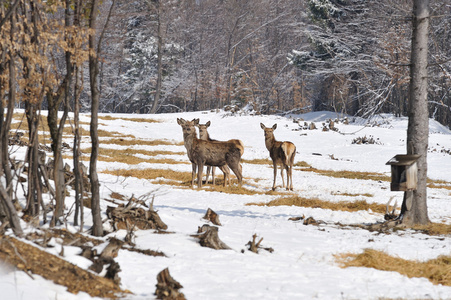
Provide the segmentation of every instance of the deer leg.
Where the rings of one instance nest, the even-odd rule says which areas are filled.
[[[210,170],[213,168],[211,166],[207,166],[206,177],[206,184],[208,183],[208,179],[210,174]],[[213,175],[213,170],[212,173]],[[214,179],[214,174],[213,177]]]
[[[285,166],[286,174],[287,175],[286,190],[289,190],[290,188],[290,178],[291,178],[290,174],[290,170],[289,166]]]
[[[286,167],[283,165],[281,165],[281,170],[280,174],[281,173],[282,182],[282,186],[283,188],[287,187],[285,185],[284,172],[283,172]],[[287,172],[287,176],[288,178],[288,174]],[[288,186],[288,181],[287,184]]]
[[[232,164],[228,164],[228,165],[233,172],[236,176],[238,180],[239,186],[243,185],[242,184],[242,177],[241,168],[239,163],[230,163]]]
[[[224,176],[224,182],[223,186],[225,187],[227,183],[230,185],[230,169],[225,165],[218,168],[223,172]]]
[[[198,166],[198,175],[197,173],[198,179],[198,188],[201,188],[202,187],[202,183],[203,169],[204,164],[203,163],[199,163]]]
[[[290,179],[290,190],[293,191],[293,186],[292,171],[292,165],[290,165],[288,170],[289,174],[287,177]],[[288,181],[287,183],[287,189],[288,187]]]
[[[195,163],[192,163],[192,181],[191,185],[192,189],[194,187],[194,183],[196,174],[196,170],[197,166]]]
[[[272,190],[274,191],[276,186],[276,182],[277,170],[277,165],[274,161],[273,163],[274,177]]]
[[[212,181],[212,185],[215,185],[215,167],[213,166],[211,166]]]

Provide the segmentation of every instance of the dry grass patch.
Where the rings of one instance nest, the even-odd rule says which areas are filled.
[[[126,149],[116,149],[100,148],[98,160],[108,162],[118,162],[132,165],[137,164],[144,162],[151,163],[156,163],[179,164],[187,164],[187,161],[177,161],[172,159],[152,158],[142,158],[135,155],[139,154],[151,156],[155,156],[160,154],[165,155],[183,155],[183,152],[159,151],[136,150],[128,148]],[[83,153],[90,153],[92,148],[81,149]]]
[[[153,119],[143,118],[134,118],[116,117],[111,116],[107,115],[109,116],[98,116],[98,119],[107,121],[116,120],[120,120],[136,122],[157,123],[162,123],[162,121]]]
[[[273,195],[282,195],[282,193],[278,192],[273,192],[272,190],[269,192],[265,192],[254,190],[250,190],[241,186],[241,187],[237,184],[237,180],[231,180],[231,186],[228,186],[224,187],[223,184],[223,179],[216,179],[216,183],[214,186],[210,184],[205,185],[202,187],[206,187],[209,191],[212,191],[232,194],[247,195],[260,195],[264,194]]]
[[[370,180],[391,181],[391,177],[383,174],[370,172],[363,172],[351,171],[341,170],[343,171],[323,170],[314,168],[310,168],[298,169],[297,170],[317,173],[317,174],[330,177],[337,178],[353,179],[366,180]]]
[[[110,169],[102,171],[101,173],[125,177],[133,177],[141,179],[154,180],[153,183],[158,184],[163,184],[187,188],[191,187],[192,176],[191,172],[181,172],[164,169]],[[223,187],[222,183],[223,183],[222,179],[216,179],[216,185],[206,184],[203,185],[203,189],[210,191],[221,192],[229,194],[236,194],[247,195],[264,194],[264,192],[253,191],[237,185],[235,180],[232,179],[232,186]]]
[[[241,162],[251,164],[268,165],[272,165],[272,161],[269,159],[253,159],[251,160],[241,159]]]
[[[451,190],[451,182],[446,181],[442,180],[436,180],[428,179],[427,182],[427,187],[430,188],[444,189]]]
[[[146,169],[108,169],[101,172],[102,173],[108,174],[125,177],[134,177],[139,179],[143,179],[152,180],[159,178],[163,178],[169,180],[175,181],[182,184],[187,186],[191,184],[191,172],[181,172],[165,169],[158,169],[148,168]]]
[[[450,224],[440,223],[432,223],[432,222],[426,225],[417,225],[413,227],[412,228],[412,229],[420,231],[428,235],[447,235],[451,234],[451,226]]]
[[[422,262],[407,260],[391,256],[381,251],[370,249],[365,249],[363,253],[359,254],[353,254],[349,253],[341,254],[335,256],[337,261],[342,268],[351,267],[361,267],[372,268],[384,271],[392,271],[397,272],[410,278],[422,277],[426,278],[434,284],[439,284],[451,286],[451,256],[440,256],[435,259]]]
[[[358,194],[350,193],[333,192],[332,191],[331,195],[338,196],[356,197],[362,196],[367,197],[374,197],[374,195],[367,193],[356,193]]]
[[[349,201],[332,202],[318,199],[313,199],[305,198],[298,196],[292,196],[288,197],[282,197],[271,201],[267,203],[249,203],[245,205],[270,206],[294,206],[327,209],[338,211],[347,211],[352,212],[371,209],[373,212],[380,213],[385,213],[386,206],[382,204],[372,203],[367,203],[365,200]]]
[[[137,138],[131,139],[117,138],[113,138],[111,139],[105,140],[100,143],[105,144],[112,144],[124,146],[137,145],[153,146],[166,145],[173,145],[182,146],[184,145],[183,141],[181,142],[176,142],[165,140],[149,140],[135,139]]]

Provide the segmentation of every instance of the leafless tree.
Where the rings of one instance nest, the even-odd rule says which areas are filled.
[[[408,225],[419,224],[427,224],[429,221],[427,207],[427,154],[429,129],[428,106],[428,37],[430,14],[428,0],[413,0],[413,20],[412,43],[410,73],[410,87],[409,120],[407,134],[407,153],[420,155],[418,162],[418,181],[416,190],[405,192],[404,199],[401,210],[402,222]]]

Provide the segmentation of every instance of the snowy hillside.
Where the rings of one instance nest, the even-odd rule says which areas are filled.
[[[288,117],[272,116],[230,115],[223,112],[193,112],[187,113],[138,116],[160,122],[139,122],[132,119],[138,115],[111,115],[112,119],[100,119],[99,129],[119,133],[132,140],[167,140],[169,144],[124,146],[102,143],[107,138],[101,138],[101,148],[141,150],[168,151],[154,157],[162,162],[146,162],[147,154],[136,154],[144,162],[132,165],[116,162],[98,161],[98,168],[101,185],[101,199],[109,199],[112,192],[137,197],[148,194],[155,195],[154,207],[172,234],[157,234],[152,230],[138,230],[134,241],[138,248],[162,251],[166,257],[152,257],[133,252],[120,250],[116,260],[120,266],[121,288],[131,291],[123,298],[137,300],[154,299],[156,276],[162,270],[168,267],[173,278],[182,284],[181,292],[189,299],[386,299],[451,299],[451,287],[431,284],[426,278],[409,278],[395,272],[386,272],[368,268],[340,268],[333,255],[344,253],[360,253],[367,248],[379,250],[405,259],[421,261],[449,254],[450,238],[430,236],[411,230],[385,234],[347,226],[337,227],[337,222],[343,225],[376,223],[384,220],[384,215],[370,210],[351,212],[294,206],[267,206],[245,205],[251,203],[266,203],[289,193],[282,189],[280,175],[277,179],[277,194],[271,193],[273,170],[271,165],[252,163],[253,159],[269,159],[260,122],[267,126],[278,125],[274,133],[277,140],[293,142],[297,148],[295,163],[301,162],[318,170],[368,172],[390,177],[390,167],[385,164],[393,155],[405,153],[407,119],[384,115],[369,121],[349,118],[350,124],[335,123],[336,131],[322,131],[323,124],[329,119],[337,118],[336,114],[320,112]],[[208,183],[201,189],[165,184],[165,178],[143,179],[113,175],[117,169],[168,169],[180,172],[192,172],[183,142],[182,128],[177,124],[177,118],[191,119],[198,118],[202,124],[211,121],[209,132],[211,137],[218,140],[240,139],[245,145],[242,164],[244,180],[243,187],[260,193],[247,195],[211,191]],[[293,172],[294,194],[306,198],[315,198],[332,202],[364,200],[369,203],[385,204],[393,196],[401,204],[403,193],[391,192],[389,181],[339,178],[308,171],[297,166]],[[1,299],[92,299],[87,293],[71,294],[62,287],[35,275],[33,279],[23,272],[3,266],[0,272]],[[451,131],[431,120],[428,159],[428,178],[435,180],[444,180],[450,186]],[[208,222],[202,218],[210,207],[220,217],[219,237],[231,250],[215,250],[201,246],[193,236],[199,227]],[[428,212],[432,222],[451,224],[450,190],[431,187],[428,191]],[[78,255],[80,251],[77,247],[64,246],[64,259],[85,269],[91,262]],[[274,249],[272,253],[262,250],[257,254],[248,251],[246,245],[254,234],[263,239],[262,246]],[[317,226],[308,226],[288,218],[309,217],[325,222]],[[85,232],[92,225],[90,211],[85,209]],[[373,139],[375,144],[357,144],[352,142],[363,137]],[[102,219],[107,219],[106,210],[112,202],[102,201]],[[107,235],[123,239],[127,231],[120,230]],[[315,123],[317,130],[301,129],[304,123]],[[57,241],[51,252],[57,255],[62,251]],[[69,222],[64,227],[73,232],[78,230]],[[66,201],[67,211],[72,207],[73,196]],[[85,139],[82,148],[90,148],[89,139]],[[179,163],[164,163],[167,158]],[[23,222],[25,230],[34,230]],[[89,122],[87,114],[80,121]],[[223,178],[218,169],[216,178]],[[111,230],[107,221],[104,228]]]

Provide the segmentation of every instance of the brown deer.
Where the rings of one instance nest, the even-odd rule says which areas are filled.
[[[294,144],[288,141],[281,142],[276,140],[273,131],[277,128],[277,124],[274,124],[271,128],[267,128],[262,122],[260,125],[264,131],[266,148],[268,149],[271,158],[273,162],[274,174],[274,180],[272,190],[275,190],[276,183],[277,165],[281,165],[281,170],[282,184],[285,188],[285,183],[284,179],[283,170],[285,169],[287,173],[287,181],[286,190],[293,190],[292,173],[292,169],[296,152],[296,148]]]
[[[211,124],[210,120],[205,124],[196,124],[199,130],[199,138],[202,140],[213,141],[217,141],[212,139],[211,139],[208,132],[208,128]],[[226,166],[228,165],[223,165],[225,166],[219,167],[224,174],[224,188],[228,182],[229,186],[230,184],[230,169]],[[215,166],[207,166],[206,179],[205,183],[208,183],[208,179],[211,170],[212,178],[212,184],[215,185]]]
[[[220,141],[210,141],[198,139],[195,127],[199,122],[199,119],[193,119],[191,122],[178,117],[177,123],[182,127],[184,142],[190,160],[192,164],[192,187],[193,187],[197,168],[198,184],[198,188],[202,187],[203,166],[205,165],[221,167],[227,165],[234,173],[238,179],[240,187],[242,183],[242,170],[240,162],[244,149],[242,142],[238,140]]]

